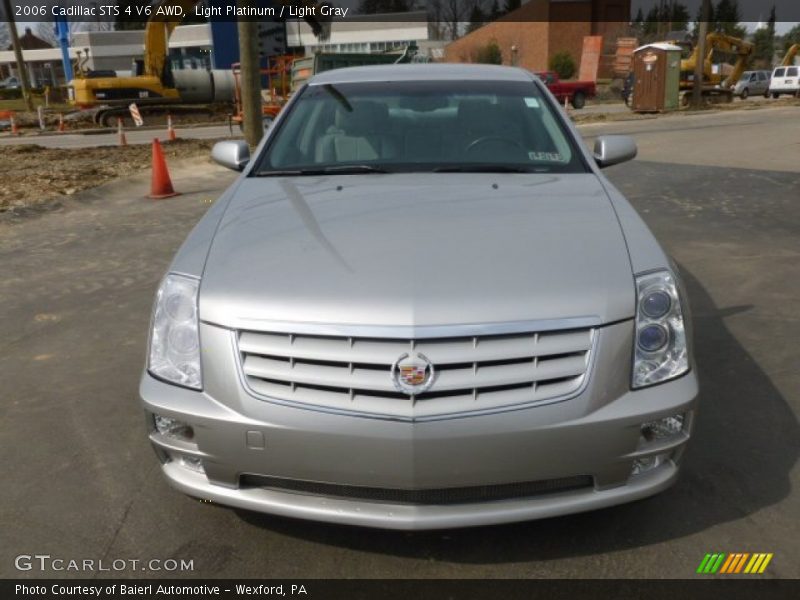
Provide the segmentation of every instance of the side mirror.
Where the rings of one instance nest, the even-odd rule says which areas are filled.
[[[242,171],[250,160],[250,150],[248,144],[244,141],[239,140],[237,141],[222,141],[215,144],[211,153],[212,160],[223,166],[236,171]]]
[[[616,135],[600,136],[595,140],[593,155],[599,167],[603,168],[631,160],[637,156],[637,147],[635,142],[630,136]]]

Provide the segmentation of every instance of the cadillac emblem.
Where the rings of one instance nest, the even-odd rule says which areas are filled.
[[[391,372],[391,376],[396,389],[401,392],[410,395],[418,395],[423,393],[429,389],[433,383],[434,379],[434,365],[422,354],[417,352],[405,353],[392,365]]]

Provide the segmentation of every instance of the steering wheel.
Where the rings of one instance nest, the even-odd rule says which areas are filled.
[[[473,141],[466,146],[464,151],[467,153],[473,152],[478,147],[489,142],[498,142],[514,147],[524,153],[526,152],[524,146],[519,141],[499,136],[483,136]]]

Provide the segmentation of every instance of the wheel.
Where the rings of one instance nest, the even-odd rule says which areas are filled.
[[[742,100],[746,100],[749,95],[749,91],[748,88],[744,88],[741,93],[741,98]]]
[[[765,99],[766,98],[769,98],[769,89],[765,90],[763,95]]]
[[[125,119],[123,115],[117,114],[111,111],[107,111],[102,113],[99,117],[100,124],[104,127],[109,128],[116,127],[118,124],[118,119],[123,119],[123,126],[125,126]]]
[[[582,109],[585,105],[585,94],[579,91],[574,94],[571,103],[574,109]]]
[[[774,99],[778,99],[780,95],[781,94],[776,93],[772,93],[773,100]]]

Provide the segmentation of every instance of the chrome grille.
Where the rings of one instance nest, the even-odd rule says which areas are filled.
[[[513,405],[548,401],[575,393],[580,389],[587,373],[595,330],[588,329],[446,338],[402,339],[305,335],[270,332],[239,331],[237,338],[242,369],[247,385],[257,395],[318,407],[403,418],[414,418],[483,410]],[[435,365],[436,373],[432,387],[426,392],[412,398],[397,391],[390,375],[392,363],[409,350],[425,355]]]

